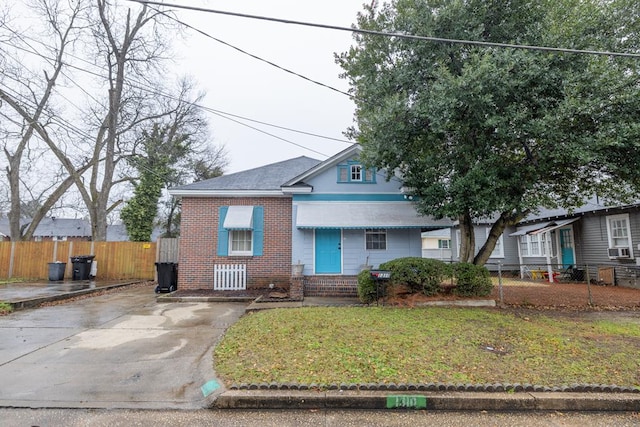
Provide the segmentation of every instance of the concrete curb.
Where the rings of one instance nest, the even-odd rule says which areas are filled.
[[[401,393],[335,390],[327,391],[310,391],[280,390],[274,391],[252,390],[231,390],[221,393],[211,404],[210,409],[386,409],[390,410],[407,409],[418,409],[452,411],[603,411],[640,411],[640,394],[585,393],[544,392],[500,393],[469,393],[459,392],[431,393],[409,392]]]

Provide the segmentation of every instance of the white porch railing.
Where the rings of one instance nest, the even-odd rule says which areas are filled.
[[[422,249],[422,258],[438,259],[439,260],[447,261],[451,260],[452,254],[451,249]]]
[[[222,265],[218,264],[214,264],[214,290],[246,290],[246,265],[242,264],[226,264]]]

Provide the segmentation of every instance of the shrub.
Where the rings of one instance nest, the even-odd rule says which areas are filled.
[[[0,315],[2,315],[10,313],[13,311],[13,308],[11,304],[5,302],[1,302],[0,300]]]
[[[386,295],[386,282],[383,281],[379,283],[379,289],[377,289],[377,284],[372,278],[369,270],[363,270],[358,275],[358,285],[357,290],[360,301],[367,304],[374,302],[378,296],[378,298]]]
[[[441,289],[441,283],[450,273],[449,265],[439,260],[414,257],[407,257],[405,258],[400,258],[381,264],[380,269],[391,271],[391,285],[397,285],[404,284],[408,286],[412,292],[421,292],[428,296],[438,294]]]
[[[453,275],[456,280],[456,286],[454,290],[454,293],[461,296],[484,296],[489,295],[493,287],[489,272],[485,267],[469,263],[457,263],[453,265]]]

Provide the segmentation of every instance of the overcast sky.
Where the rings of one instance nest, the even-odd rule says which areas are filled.
[[[230,163],[226,173],[232,173],[303,155],[322,160],[348,147],[347,138],[342,134],[353,122],[354,105],[347,96],[306,81],[241,53],[188,29],[189,37],[175,46],[179,56],[176,62],[176,74],[186,73],[194,77],[207,93],[203,103],[206,107],[276,125],[342,140],[342,142],[308,136],[241,120],[245,123],[307,148],[302,148],[210,113],[208,113],[214,143],[226,145]],[[278,65],[343,91],[348,89],[347,81],[338,77],[342,69],[335,64],[333,54],[348,50],[353,41],[351,32],[322,29],[186,10],[175,10],[179,19],[212,36]],[[363,0],[327,0],[316,2],[296,0],[169,0],[170,3],[249,14],[349,27],[356,21],[356,13],[362,9]]]

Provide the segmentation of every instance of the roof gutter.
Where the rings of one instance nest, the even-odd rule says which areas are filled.
[[[285,194],[280,190],[168,190],[169,194],[176,197],[251,197],[290,197],[289,195]]]

